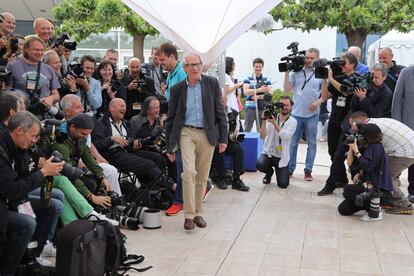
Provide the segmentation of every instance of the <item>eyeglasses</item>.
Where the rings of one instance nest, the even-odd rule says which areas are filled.
[[[192,68],[196,68],[201,66],[201,63],[192,63],[190,64],[185,64],[185,66]]]

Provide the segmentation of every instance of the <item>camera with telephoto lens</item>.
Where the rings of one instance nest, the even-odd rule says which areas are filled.
[[[139,220],[136,218],[125,216],[120,216],[118,222],[119,220],[119,225],[122,229],[123,228],[130,230],[138,230],[139,228]]]
[[[4,83],[9,84],[11,79],[11,71],[7,71],[6,68],[6,66],[0,66],[0,83]],[[1,90],[1,86],[0,88]]]
[[[365,144],[365,139],[362,133],[360,132],[353,134],[345,134],[344,143],[345,145],[352,144],[356,141],[357,141],[358,148],[363,148]]]
[[[291,71],[298,72],[302,69],[305,64],[305,57],[306,51],[298,51],[298,47],[299,43],[297,42],[293,42],[287,46],[287,50],[291,50],[292,53],[288,55],[281,58],[280,60],[286,62],[279,63],[278,66],[279,72],[284,72]]]
[[[138,138],[143,150],[155,151],[161,153],[162,153],[166,151],[166,142],[165,131],[159,126],[157,126],[152,129],[150,136],[143,138]]]
[[[66,163],[65,163],[61,172],[60,173],[65,176],[72,182],[78,179],[82,176],[84,175],[84,171],[78,168],[74,167],[71,166]],[[55,163],[59,163],[63,161],[64,161],[64,159],[61,153],[57,151],[53,151],[51,155],[53,157],[52,162]]]
[[[277,114],[281,111],[280,110],[284,108],[284,104],[282,102],[276,101],[273,102],[272,99],[272,95],[270,94],[265,94],[263,98],[264,100],[263,105],[264,107],[263,112],[263,116],[267,119],[271,119],[272,117],[276,118]]]
[[[381,195],[381,193],[372,188],[371,188],[357,195],[356,196],[355,201],[355,205],[362,208],[363,207],[365,202],[369,201],[374,198],[379,198]],[[361,182],[359,185],[363,185]]]
[[[355,92],[353,91],[358,88],[364,89],[368,89],[371,82],[371,74],[369,73],[365,74],[367,75],[362,76],[357,73],[355,73],[350,75],[342,81],[341,86],[341,92],[346,96],[350,95]]]
[[[67,34],[61,34],[60,36],[53,38],[50,41],[50,45],[53,45],[53,47],[56,47],[60,45],[63,45],[66,49],[74,51],[76,50],[77,44],[75,41],[71,41],[69,35]]]
[[[231,113],[230,111],[227,115],[229,128],[228,139],[229,142],[236,143],[243,142],[245,137],[245,134],[239,134],[237,131],[237,121],[239,113],[239,112],[232,108],[231,109]]]
[[[47,114],[55,118],[56,119],[60,120],[64,119],[65,115],[63,111],[59,109],[54,106],[43,103],[40,98],[38,93],[35,91],[27,93],[29,94],[30,103],[29,110],[29,111],[33,113],[35,115],[40,115]]]
[[[70,62],[68,66],[68,70],[67,74],[68,74],[74,77],[75,78],[84,78],[84,73],[82,65],[79,63],[81,62],[73,61],[71,62]]]
[[[19,38],[17,37],[14,37],[10,38],[10,48],[12,55],[17,53],[18,52]]]
[[[320,79],[327,79],[328,77],[328,70],[327,65],[331,68],[333,74],[333,78],[338,81],[344,79],[346,75],[342,73],[342,66],[346,63],[344,59],[337,57],[330,60],[328,60],[324,58],[314,60],[312,65],[315,69],[315,78]]]

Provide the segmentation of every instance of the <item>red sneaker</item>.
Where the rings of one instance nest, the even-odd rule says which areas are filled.
[[[312,175],[310,171],[305,171],[305,174],[304,179],[307,181],[313,181],[313,179]]]
[[[168,216],[173,216],[177,215],[183,211],[183,207],[182,204],[177,203],[173,203],[170,208],[167,209],[166,214]]]

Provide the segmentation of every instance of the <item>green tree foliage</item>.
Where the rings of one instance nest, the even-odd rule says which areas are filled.
[[[146,35],[153,35],[159,32],[119,0],[63,0],[60,5],[53,7],[53,14],[55,19],[62,23],[59,27],[57,31],[68,33],[78,41],[85,39],[91,34],[104,33],[113,28],[122,28],[133,37],[134,45],[134,56],[138,57],[143,61],[143,43]]]
[[[337,27],[338,31],[345,34],[349,45],[354,45],[362,47],[368,33],[387,32],[393,29],[403,32],[407,32],[414,28],[414,1],[400,0],[285,0],[272,10],[271,14],[275,20],[281,20],[284,27],[291,27],[305,31],[327,27]]]

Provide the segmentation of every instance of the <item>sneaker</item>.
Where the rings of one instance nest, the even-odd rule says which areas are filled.
[[[48,267],[52,267],[53,266],[51,262],[52,261],[50,261],[47,259],[43,257],[36,257],[35,260],[36,258],[36,262],[42,266]]]
[[[307,181],[313,181],[313,179],[312,175],[310,171],[305,171],[304,179]]]
[[[228,184],[224,183],[223,179],[216,179],[216,181],[214,181],[216,187],[220,189],[227,189],[227,185]]]
[[[262,183],[265,184],[270,184],[271,182],[272,175],[268,175],[266,174],[263,178]]]
[[[408,200],[412,203],[414,203],[414,194],[409,194],[407,197]]]
[[[249,187],[245,185],[243,181],[239,179],[238,180],[234,180],[233,184],[232,185],[232,189],[233,189],[241,191],[249,191]]]
[[[204,202],[207,198],[209,194],[214,188],[214,187],[209,180],[207,183],[206,189],[202,200]]]
[[[40,255],[40,257],[46,258],[47,257],[56,257],[56,248],[51,241],[46,241],[46,243]]]
[[[359,219],[362,221],[367,222],[376,221],[383,220],[383,212],[381,211],[380,210],[379,215],[377,218],[373,218],[369,217],[369,215],[368,214],[364,215]]]
[[[177,215],[183,211],[183,207],[182,204],[177,203],[173,203],[170,207],[170,208],[167,209],[166,214],[168,216],[173,216]]]
[[[386,209],[385,212],[390,214],[401,215],[410,215],[414,214],[414,210],[412,205],[411,204],[408,206],[404,207],[400,207],[396,206],[391,208]]]
[[[113,225],[114,226],[119,226],[119,222],[115,220],[109,218],[102,214],[98,213],[94,210],[89,214],[89,215],[87,219],[91,221],[96,221],[98,219],[107,221]]]

